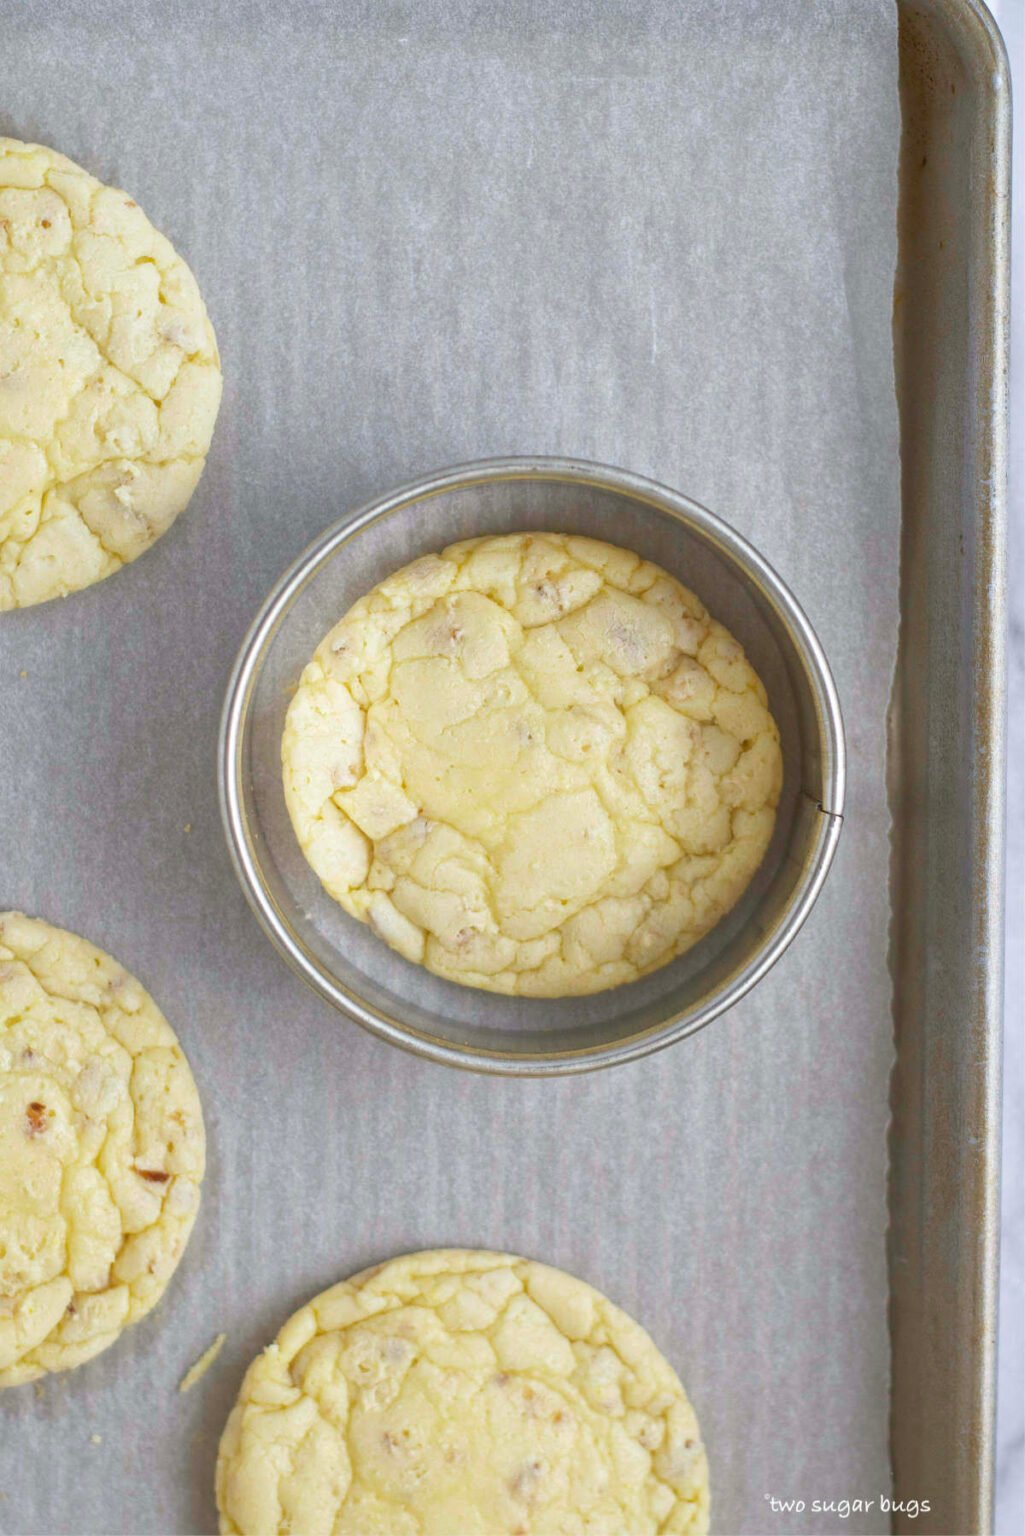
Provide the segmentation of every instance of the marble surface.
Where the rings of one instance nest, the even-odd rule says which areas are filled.
[[[1023,1280],[1025,1252],[1025,1056],[1023,1049],[1023,993],[1025,986],[1022,933],[1025,880],[1025,552],[1025,280],[1025,195],[1019,168],[1013,228],[1010,509],[1008,551],[1009,634],[1007,878],[1002,1233],[995,1532],[1000,1536],[1019,1536],[1025,1524],[1025,1291]],[[1025,167],[1025,133],[1022,108],[1025,95],[1025,0],[990,0],[1010,54],[1015,96],[1013,161],[1018,168]]]

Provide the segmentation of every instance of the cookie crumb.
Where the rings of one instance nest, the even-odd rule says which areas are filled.
[[[187,834],[191,832],[192,828],[192,823],[185,823],[183,829],[183,831]]]
[[[179,1384],[178,1391],[184,1393],[190,1390],[207,1372],[218,1356],[226,1340],[226,1334],[222,1332],[218,1334],[209,1347],[190,1368]]]
[[[91,1444],[98,1446],[103,1443],[103,1436],[94,1432],[90,1437]]]

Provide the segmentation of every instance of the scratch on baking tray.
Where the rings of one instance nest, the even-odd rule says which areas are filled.
[[[651,331],[651,351],[650,356],[652,364],[656,361],[658,350],[656,309],[654,283],[649,290],[649,307]]]

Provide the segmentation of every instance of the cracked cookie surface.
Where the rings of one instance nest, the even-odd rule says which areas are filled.
[[[284,795],[298,842],[328,893],[404,956],[447,979],[503,993],[547,997],[589,993],[631,981],[683,954],[735,905],[760,863],[771,838],[783,774],[779,738],[762,685],[737,642],[677,580],[634,554],[591,539],[553,534],[515,534],[465,541],[399,570],[356,603],[323,641],[303,672],[287,713],[282,748]]]
[[[708,1466],[695,1414],[675,1373],[640,1326],[586,1283],[545,1265],[504,1254],[452,1249],[404,1256],[334,1286],[297,1312],[250,1367],[222,1437],[217,1465],[217,1498],[223,1536],[483,1536],[647,1536],[660,1532],[703,1534],[708,1528]]]
[[[215,338],[194,276],[126,193],[104,185],[71,161],[46,147],[0,137],[0,611],[39,603],[98,582],[141,554],[164,532],[190,499],[202,472],[220,402],[221,378]]]
[[[105,1348],[157,1303],[179,1262],[198,1210],[206,1139],[198,1096],[188,1063],[170,1026],[141,985],[111,958],[80,937],[17,913],[0,913],[0,1389],[79,1365]]]

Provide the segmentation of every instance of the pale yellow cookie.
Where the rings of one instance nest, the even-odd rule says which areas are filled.
[[[157,1303],[179,1262],[198,1211],[205,1152],[203,1119],[192,1073],[174,1034],[146,990],[112,959],[81,938],[18,913],[0,913],[0,1389],[78,1365],[100,1352]]]
[[[301,1308],[250,1367],[220,1443],[217,1496],[222,1536],[603,1536],[707,1532],[709,1504],[708,1467],[696,1417],[678,1378],[641,1327],[590,1286],[563,1272],[508,1254],[455,1250],[407,1255],[338,1284]]]
[[[97,582],[142,553],[163,533],[188,502],[202,473],[219,405],[222,382],[215,338],[194,276],[126,193],[107,187],[53,149],[0,137],[0,610],[35,604]]]
[[[553,534],[516,534],[466,541],[401,569],[356,603],[318,647],[288,708],[282,748],[285,799],[299,843],[326,890],[402,955],[453,981],[506,993],[547,998],[592,992],[634,980],[685,952],[736,904],[765,854],[772,832],[782,776],[779,736],[762,686],[738,644],[693,595],[664,571],[628,552],[594,540]]]

